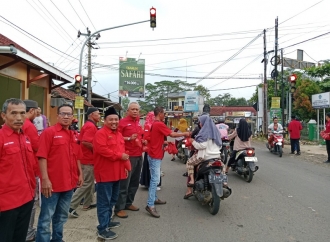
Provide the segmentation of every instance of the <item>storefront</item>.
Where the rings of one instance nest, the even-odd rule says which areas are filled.
[[[179,120],[182,118],[186,119],[188,123],[188,126],[193,126],[192,117],[193,117],[193,113],[189,112],[177,111],[166,111],[165,116],[167,126],[171,128],[174,127],[175,129],[178,125],[179,124]]]

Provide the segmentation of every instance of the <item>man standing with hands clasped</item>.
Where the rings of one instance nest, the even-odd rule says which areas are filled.
[[[127,179],[121,180],[120,183],[120,189],[118,201],[115,207],[115,212],[117,217],[123,218],[127,218],[128,216],[124,209],[138,212],[139,208],[133,205],[135,195],[139,186],[139,181],[141,172],[142,164],[142,146],[141,142],[143,131],[139,121],[139,110],[140,108],[138,103],[132,101],[128,107],[127,116],[119,121],[119,125],[118,130],[123,135],[125,142],[125,148],[128,152],[130,157],[129,158],[131,165],[131,172],[129,172]]]
[[[294,154],[295,150],[297,151],[296,155],[300,155],[300,142],[299,144],[300,138],[300,133],[302,129],[302,125],[301,125],[300,121],[296,120],[296,117],[292,115],[292,119],[288,126],[288,128],[290,135],[291,150],[291,154]]]
[[[123,136],[118,130],[119,117],[116,111],[112,106],[104,113],[104,126],[96,134],[93,141],[94,172],[97,189],[97,215],[99,223],[97,227],[98,233],[98,237],[104,239],[115,239],[118,235],[110,230],[120,226],[119,222],[111,221],[113,207],[117,202],[119,193],[120,181],[127,178],[127,174],[131,169],[129,160],[129,156],[125,151],[125,146]]]
[[[80,165],[81,151],[76,139],[73,131],[69,130],[73,117],[73,109],[71,105],[65,104],[58,107],[57,124],[48,128],[41,133],[39,147],[37,154],[41,176],[41,187],[42,191],[41,200],[42,201],[37,230],[36,242],[62,241],[63,236],[63,227],[67,220],[72,196],[74,188],[82,186],[83,178]],[[50,225],[52,222],[52,237],[51,234]]]
[[[157,189],[157,185],[160,181],[160,174],[161,162],[163,158],[164,154],[163,148],[166,141],[164,143],[164,137],[169,136],[174,138],[176,137],[180,137],[184,136],[189,137],[190,133],[188,132],[178,133],[174,132],[170,129],[164,124],[165,117],[165,113],[163,107],[156,107],[154,110],[155,117],[155,121],[152,125],[150,132],[150,142],[148,142],[148,158],[150,170],[151,177],[149,189],[148,198],[146,209],[153,217],[159,218],[160,216],[156,210],[155,205],[159,205],[166,204],[166,201],[162,201],[158,198],[156,193]]]

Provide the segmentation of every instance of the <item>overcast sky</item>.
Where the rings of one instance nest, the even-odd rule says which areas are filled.
[[[198,82],[211,90],[219,89],[236,88],[231,90],[211,91],[212,97],[228,92],[236,97],[250,98],[256,87],[237,88],[260,84],[263,71],[262,57],[263,49],[263,39],[262,35],[232,59],[242,48],[254,40],[263,30],[267,28],[267,50],[274,50],[274,33],[275,17],[279,17],[279,47],[285,47],[330,31],[330,0],[312,0],[308,1],[294,0],[226,0],[207,0],[201,1],[189,0],[142,0],[69,0],[11,0],[1,2],[0,15],[51,46],[73,57],[65,55],[18,30],[0,16],[0,33],[16,42],[46,62],[52,63],[58,68],[73,77],[78,71],[78,59],[84,37],[77,38],[78,29],[85,34],[87,26],[93,31],[149,19],[149,10],[153,5],[157,10],[157,27],[152,31],[149,22],[103,32],[95,47],[99,48],[92,51],[94,64],[93,75],[93,92],[104,95],[110,92],[112,101],[118,101],[118,84],[119,80],[118,59],[122,56],[145,59],[147,73],[161,74],[168,77],[158,77],[146,75],[146,83],[152,83],[156,81],[182,79],[194,84],[197,80],[189,77],[202,77],[219,67],[210,77],[252,77],[261,79],[208,79]],[[315,62],[330,58],[330,34],[321,38],[284,49],[285,57],[296,59],[296,49],[305,50],[304,61]],[[106,67],[100,69],[100,65],[112,65],[113,69]],[[268,75],[273,68],[268,64]],[[88,73],[85,68],[83,74]]]

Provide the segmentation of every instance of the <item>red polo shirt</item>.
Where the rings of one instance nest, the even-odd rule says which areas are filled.
[[[29,138],[22,132],[20,133],[15,132],[9,127],[7,125],[3,125],[2,129],[0,129],[0,204],[0,212],[10,210],[19,207],[33,199],[35,187],[35,177],[33,167],[35,163],[35,159]]]
[[[123,154],[125,151],[125,147],[123,138],[122,134],[116,131],[111,130],[105,126],[97,131],[93,143],[94,167],[94,173],[96,182],[109,182],[118,181],[126,178],[125,169],[129,171],[131,170],[131,165],[129,160],[125,161],[121,159]]]
[[[302,126],[300,122],[294,119],[289,123],[289,124],[288,128],[290,133],[290,139],[300,139],[300,131],[302,130]]]
[[[80,133],[80,141],[82,142],[86,141],[85,142],[93,143],[93,140],[96,133],[98,129],[94,122],[90,120],[87,120],[85,124],[83,126]],[[88,165],[92,165],[94,164],[93,159],[93,151],[89,149],[84,145],[81,143],[82,156],[80,160],[81,162],[81,164]]]
[[[139,116],[135,119],[129,116],[127,116],[119,121],[119,124],[118,131],[122,133],[123,137],[130,137],[134,134],[138,134],[138,139],[142,141],[143,130],[139,122]],[[129,150],[129,155],[132,156],[142,156],[142,147],[138,146],[135,142],[135,140],[131,140],[129,141],[125,141],[125,147],[128,152]]]
[[[148,154],[151,158],[158,159],[163,159],[164,153],[163,147],[164,141],[165,136],[169,136],[172,132],[163,122],[159,121],[156,120],[152,125],[150,133],[150,140],[148,143]]]
[[[36,155],[37,151],[39,147],[39,137],[38,132],[36,128],[31,120],[27,118],[24,123],[22,127],[22,129],[25,135],[29,137],[31,144],[35,157],[35,166],[34,164],[35,175],[38,176],[40,175],[39,167],[38,163],[38,159]]]
[[[58,122],[57,124],[46,129],[42,133],[40,137],[39,148],[37,153],[37,157],[41,158],[45,158],[47,161],[47,170],[49,178],[52,184],[53,192],[62,192],[71,190],[77,186],[78,176],[78,172],[77,161],[80,157],[80,147],[77,142],[77,137],[75,136],[73,131],[64,129],[62,127]]]

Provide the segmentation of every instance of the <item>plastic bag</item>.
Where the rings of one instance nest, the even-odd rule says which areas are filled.
[[[325,133],[325,131],[321,131],[320,134],[323,139],[328,140],[330,139],[330,137],[329,133]]]
[[[173,142],[168,142],[167,146],[164,147],[164,151],[166,151],[170,154],[177,154],[178,152],[177,148]]]
[[[141,148],[142,148],[142,141],[138,138],[137,138],[133,141],[135,141],[135,145]]]

